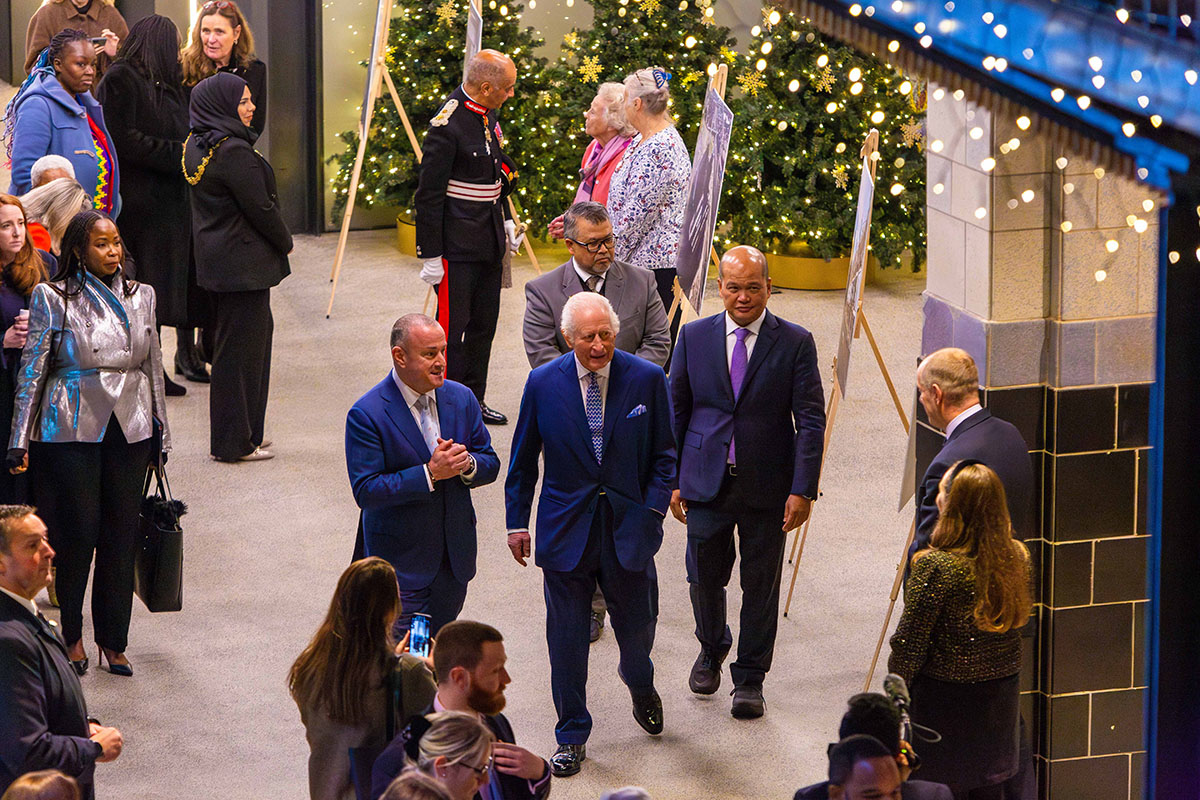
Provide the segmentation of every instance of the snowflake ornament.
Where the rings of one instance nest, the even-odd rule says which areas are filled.
[[[766,82],[761,74],[756,71],[746,71],[736,79],[744,91],[756,97],[760,89],[765,88]]]
[[[602,72],[602,67],[598,56],[584,56],[578,69],[579,76],[584,82],[593,83],[598,80]]]
[[[847,189],[849,179],[847,171],[844,165],[840,165],[832,172],[835,183],[839,189]]]
[[[576,49],[578,46],[578,34],[575,30],[563,36],[563,46],[569,49]]]
[[[816,79],[815,86],[819,91],[827,93],[831,92],[835,82],[835,75],[827,65]]]
[[[637,0],[638,4],[647,17],[652,17],[661,8],[661,4],[660,0]]]
[[[910,147],[916,145],[920,150],[924,137],[924,126],[921,122],[915,121],[910,121],[905,123],[901,127],[901,132],[904,145]]]
[[[436,10],[436,14],[439,20],[439,26],[443,25],[450,26],[457,16],[457,10],[455,4],[452,0],[445,0]]]

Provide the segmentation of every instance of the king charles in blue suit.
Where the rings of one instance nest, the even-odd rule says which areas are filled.
[[[403,611],[397,623],[398,633],[407,629],[413,613],[429,614],[433,632],[459,615],[465,598],[468,581],[475,575],[477,550],[475,517],[470,490],[495,481],[500,467],[474,394],[462,384],[445,380],[446,336],[436,321],[422,314],[409,314],[395,322],[391,336],[393,371],[353,405],[347,416],[345,444],[348,474],[355,499],[361,510],[365,555],[382,557],[393,565],[397,574]]]
[[[662,541],[662,523],[669,504],[676,457],[667,384],[662,368],[614,348],[619,322],[608,300],[595,292],[572,295],[563,308],[562,329],[572,351],[530,372],[515,429],[505,493],[509,548],[522,566],[530,553],[529,523],[541,456],[546,466],[537,512],[535,562],[543,571],[553,698],[558,716],[555,735],[560,747],[549,761],[556,776],[578,773],[592,724],[586,704],[590,603],[597,582],[606,598],[620,652],[619,673],[631,692],[635,720],[652,735],[662,731],[662,704],[654,688],[651,658],[658,610],[657,578],[653,559]]]

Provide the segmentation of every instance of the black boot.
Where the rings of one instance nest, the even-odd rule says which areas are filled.
[[[210,383],[210,377],[198,352],[194,339],[194,328],[176,328],[177,336],[177,345],[175,357],[175,372],[191,382],[204,383]]]
[[[174,397],[187,395],[187,391],[186,387],[171,380],[164,369],[163,374],[165,392],[166,396],[170,396]]]

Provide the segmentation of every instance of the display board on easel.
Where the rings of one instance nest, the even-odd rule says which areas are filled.
[[[870,225],[875,186],[876,166],[878,160],[879,132],[872,127],[860,152],[862,172],[841,328],[839,338],[839,351],[833,362],[833,384],[826,410],[826,426],[823,451],[822,472],[828,459],[829,446],[836,419],[839,402],[844,397],[848,378],[849,358],[853,339],[865,333],[906,433],[909,429],[909,423],[863,309],[863,287],[870,234]],[[813,515],[810,511],[809,519],[796,531],[789,560],[793,567],[784,613],[785,618],[789,611],[800,562]]]
[[[371,55],[367,65],[368,72],[358,133],[358,146],[352,170],[347,199],[330,279],[332,285],[326,316],[330,318],[339,279],[364,160],[367,141],[370,135],[375,106],[381,96],[383,85],[386,84],[418,163],[422,161],[422,149],[386,65],[387,43],[394,0],[378,0],[377,13],[372,42]],[[481,49],[482,23],[480,0],[470,0],[464,63],[464,76],[468,62]],[[527,237],[523,243],[532,263],[540,274],[540,266]],[[509,207],[513,220],[522,228],[515,204],[510,196]],[[426,308],[432,294],[432,286],[426,298]]]

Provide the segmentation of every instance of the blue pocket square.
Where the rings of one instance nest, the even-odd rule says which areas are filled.
[[[629,419],[639,416],[646,413],[648,408],[643,404],[639,404],[628,414],[626,418]]]

